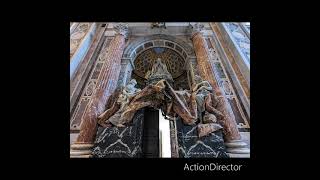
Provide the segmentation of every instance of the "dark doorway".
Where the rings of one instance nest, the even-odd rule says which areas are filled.
[[[159,158],[159,111],[152,108],[146,108],[145,110],[144,121],[143,136],[142,143],[142,147],[143,157],[146,158]]]

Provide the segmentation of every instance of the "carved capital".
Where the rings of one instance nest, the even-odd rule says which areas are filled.
[[[204,29],[204,25],[200,23],[196,23],[190,26],[191,30],[191,38],[195,37],[193,36],[196,35],[198,33],[202,33],[203,29]]]
[[[123,35],[126,39],[128,35],[128,24],[126,23],[127,24],[123,23],[117,23],[114,27],[117,33]]]

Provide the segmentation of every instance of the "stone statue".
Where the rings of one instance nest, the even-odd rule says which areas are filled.
[[[137,83],[135,79],[131,79],[125,88],[124,88],[122,92],[123,92],[123,94],[129,98],[131,98],[139,92],[141,91],[141,89],[134,87],[138,84]]]
[[[98,117],[98,123],[102,126],[107,127],[108,124],[112,124],[119,127],[123,127],[125,124],[130,122],[133,117],[135,112],[140,109],[147,106],[158,107],[163,103],[165,94],[163,90],[164,90],[166,81],[173,82],[172,76],[168,71],[166,65],[162,63],[159,57],[154,64],[151,71],[147,74],[148,82],[146,87],[142,90],[135,88],[136,83],[137,84],[136,80],[132,79],[119,95],[115,103],[113,103],[112,107],[108,109]]]
[[[217,122],[223,118],[223,114],[216,109],[218,101],[214,94],[211,86],[208,81],[203,81],[200,76],[195,76],[195,82],[192,86],[192,90],[174,90],[171,83],[172,77],[168,71],[166,66],[162,63],[160,58],[158,58],[152,68],[147,79],[148,83],[146,87],[141,90],[134,87],[137,83],[135,79],[133,79],[124,87],[111,108],[108,109],[98,117],[98,123],[102,126],[106,127],[108,123],[118,127],[123,127],[131,121],[134,115],[138,110],[147,106],[162,110],[169,119],[177,115],[181,117],[184,124],[191,125],[196,125],[197,123],[199,137],[205,136],[212,132],[213,132],[222,128]]]
[[[118,127],[125,127],[124,123],[129,123],[132,119],[136,111],[142,108],[147,106],[158,107],[162,100],[154,97],[153,96],[161,93],[165,86],[164,84],[164,80],[160,81],[155,84],[151,84],[146,87],[142,90],[135,88],[136,80],[132,79],[128,84],[121,92],[118,96],[117,100],[113,103],[112,107],[108,109],[98,117],[98,124],[104,127],[108,127],[110,123]]]
[[[223,118],[223,114],[215,108],[217,105],[217,98],[213,95],[213,91],[211,86],[208,81],[203,81],[199,76],[195,76],[195,84],[193,84],[191,91],[186,90],[180,91],[176,91],[171,88],[169,84],[167,84],[168,89],[171,96],[172,96],[173,102],[167,106],[167,114],[170,114],[172,111],[180,116],[185,124],[192,125],[196,124],[198,119],[201,121],[198,124],[198,134],[200,138],[204,136],[223,128],[217,121],[217,116],[219,119]]]
[[[137,83],[135,79],[132,79],[123,90],[118,99],[118,102],[121,104],[120,109],[122,112],[126,106],[127,106],[129,102],[137,93],[141,91],[141,89],[137,88],[135,88],[135,87]]]
[[[208,81],[203,81],[200,76],[196,75],[195,76],[195,84],[191,87],[193,88],[192,91],[195,92],[196,96],[197,108],[198,112],[198,117],[200,118],[200,122],[202,122],[202,114],[205,110],[205,98],[211,91],[212,93],[212,88]]]
[[[195,76],[195,84],[193,84],[191,91],[189,90],[182,90],[177,91],[173,89],[170,85],[171,84],[167,84],[167,90],[171,96],[173,100],[172,102],[167,104],[167,108],[165,112],[170,116],[174,112],[178,114],[183,120],[185,124],[191,125],[195,124],[199,117],[201,123],[202,121],[202,114],[205,110],[205,99],[207,95],[211,92],[212,92],[212,88],[208,82],[209,81],[203,81],[199,76]]]
[[[167,68],[165,64],[163,63],[162,62],[160,58],[158,58],[153,65],[151,71],[148,71],[146,75],[147,80],[147,84],[153,84],[163,79],[167,81],[172,84],[173,83],[173,79],[170,73],[169,73]]]
[[[135,95],[141,91],[140,89],[136,88],[135,87],[135,86],[137,83],[135,79],[132,79],[123,89],[121,93],[118,98],[117,97],[116,103],[113,108],[107,110],[98,117],[98,123],[103,126],[104,126],[109,122],[116,126],[123,127],[123,124],[119,123],[119,121],[121,114],[126,108],[128,105],[130,101]],[[113,113],[115,110],[116,112],[113,116],[109,117],[110,111],[111,109]]]
[[[167,68],[162,62],[160,58],[157,58],[157,59],[152,67],[151,74],[154,75],[165,73],[169,72],[168,71]]]

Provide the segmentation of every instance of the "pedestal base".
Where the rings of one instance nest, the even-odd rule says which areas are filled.
[[[227,147],[226,151],[229,153],[236,154],[250,154],[250,149],[248,148],[246,143],[241,140],[234,140],[226,142],[225,141],[225,146]]]
[[[247,148],[228,148],[228,146],[226,151],[229,153],[242,154],[249,154],[250,152],[251,151]]]
[[[227,154],[231,157],[229,158],[250,158],[250,154],[238,154],[229,153]]]
[[[72,145],[71,144],[70,154],[70,158],[91,158],[92,156],[92,152],[91,148],[92,148],[94,144],[82,144],[76,143]]]

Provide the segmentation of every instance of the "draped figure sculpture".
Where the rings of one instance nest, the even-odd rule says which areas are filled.
[[[112,107],[108,109],[104,112],[98,117],[98,124],[104,127],[107,127],[107,124],[110,123],[118,127],[124,127],[124,124],[130,122],[136,111],[144,107],[149,106],[156,106],[158,101],[149,101],[145,99],[149,95],[158,94],[164,87],[163,81],[159,81],[157,84],[148,86],[142,90],[135,88],[135,86],[137,83],[135,79],[132,79],[119,95],[116,101],[112,103]]]
[[[219,118],[223,118],[223,114],[215,108],[217,104],[214,97],[212,93],[212,88],[208,81],[203,81],[199,76],[195,76],[195,83],[192,87],[191,91],[187,90],[180,91],[176,91],[172,89],[168,83],[167,85],[169,90],[169,94],[171,94],[173,101],[168,106],[166,111],[168,115],[176,113],[182,118],[184,123],[188,125],[195,125],[199,119],[198,126],[198,133],[199,137],[205,136],[217,130],[222,129],[221,125],[217,123],[217,115]]]
[[[203,81],[199,76],[195,76],[195,82],[192,86],[191,90],[174,90],[172,86],[173,80],[171,75],[168,71],[166,65],[162,63],[161,59],[158,58],[149,72],[146,77],[148,78],[146,87],[141,90],[135,87],[137,83],[135,79],[132,79],[119,93],[115,93],[116,99],[112,102],[112,106],[109,108],[98,117],[98,122],[102,127],[107,127],[111,124],[118,127],[124,127],[125,125],[130,123],[135,113],[140,109],[148,106],[158,109],[162,109],[168,119],[172,120],[176,115],[181,117],[184,124],[189,125],[197,125],[198,127],[199,137],[205,136],[213,132],[222,128],[216,121],[223,119],[223,114],[216,109],[218,102],[212,92],[212,88],[208,81]]]

